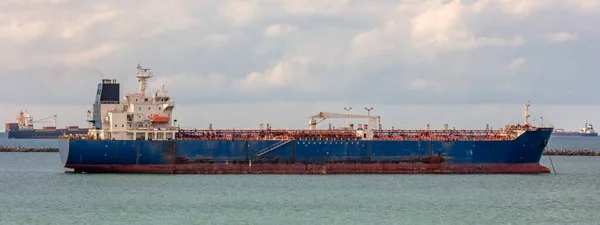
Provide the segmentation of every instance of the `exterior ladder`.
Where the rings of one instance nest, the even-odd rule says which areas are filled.
[[[256,155],[257,156],[261,156],[278,148],[292,141],[293,140],[283,140],[271,146],[265,148],[259,151]]]

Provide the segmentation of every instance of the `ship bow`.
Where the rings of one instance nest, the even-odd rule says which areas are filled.
[[[62,164],[64,167],[67,163],[70,149],[70,144],[71,140],[69,139],[65,139],[61,138],[60,140],[59,138],[59,153]]]

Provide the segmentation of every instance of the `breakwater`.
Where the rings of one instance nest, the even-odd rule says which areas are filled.
[[[600,151],[592,151],[585,149],[568,150],[556,149],[548,149],[544,151],[543,155],[550,155],[555,156],[553,155],[560,156],[600,156]]]
[[[0,146],[0,152],[58,152],[58,148],[29,148],[23,147],[17,146],[19,147]]]

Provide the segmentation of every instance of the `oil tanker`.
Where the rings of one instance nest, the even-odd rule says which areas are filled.
[[[67,135],[88,134],[88,128],[80,128],[77,126],[67,126],[64,128],[56,128],[56,119],[57,115],[55,115],[36,121],[33,120],[33,116],[26,111],[21,111],[16,117],[16,123],[5,123],[5,131],[7,138],[12,139],[58,139],[59,136],[67,134]],[[45,126],[40,129],[34,129],[34,123],[38,123],[49,122],[48,119],[52,119],[53,126]]]
[[[371,115],[372,107],[366,107],[366,115],[321,112],[309,117],[308,129],[274,129],[268,124],[260,124],[257,129],[213,129],[211,124],[208,129],[183,130],[172,117],[175,103],[163,86],[154,93],[146,93],[147,81],[155,75],[139,65],[137,75],[139,87],[135,93],[127,94],[121,101],[118,81],[105,79],[98,85],[93,109],[88,111],[88,120],[93,126],[86,135],[65,135],[59,139],[60,158],[64,167],[72,169],[66,172],[105,173],[155,173],[178,174],[445,174],[508,173],[527,174],[550,173],[549,169],[539,164],[543,152],[553,131],[552,127],[535,127],[528,122],[529,102],[525,106],[524,124],[509,125],[497,130],[490,129],[472,130],[450,129],[445,125],[444,129],[434,130],[429,128],[414,130],[382,129],[379,116]],[[338,127],[317,128],[318,122],[333,118],[346,118],[346,126]],[[364,119],[364,124],[349,124],[348,119]]]
[[[553,135],[556,136],[577,136],[590,137],[594,137],[598,136],[598,133],[594,131],[593,125],[586,122],[584,126],[579,129],[581,130],[577,131],[566,131],[563,129],[556,129],[553,131]]]

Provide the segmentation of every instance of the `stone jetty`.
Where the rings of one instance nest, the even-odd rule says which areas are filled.
[[[0,152],[58,152],[58,148],[29,148],[23,147],[17,146],[19,147],[0,146]]]
[[[600,151],[593,151],[585,149],[579,149],[571,150],[563,149],[565,150],[559,149],[548,149],[543,152],[543,155],[550,155],[555,156],[553,155],[560,156],[600,156]]]

